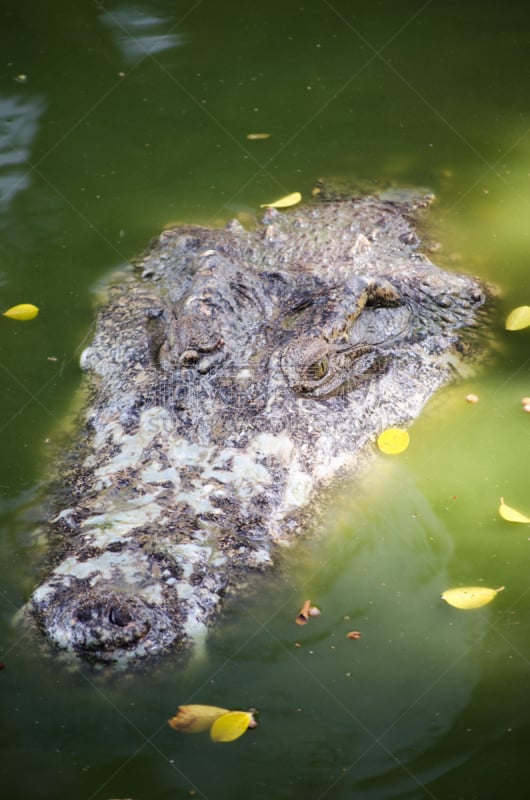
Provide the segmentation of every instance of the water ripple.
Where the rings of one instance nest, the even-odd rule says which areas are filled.
[[[38,132],[40,120],[45,110],[45,104],[41,97],[23,97],[16,95],[0,96],[0,212],[4,213],[12,204],[16,196],[29,187],[31,180],[31,169],[29,163],[31,146]]]
[[[125,62],[129,65],[149,55],[154,55],[182,45],[187,41],[184,36],[171,31],[172,20],[146,12],[138,6],[127,6],[111,12],[107,11],[101,15],[101,20],[111,31],[117,46],[123,55]]]

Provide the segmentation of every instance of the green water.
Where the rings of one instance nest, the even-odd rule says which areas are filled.
[[[527,796],[530,735],[530,527],[505,523],[497,516],[498,497],[530,513],[528,464],[530,415],[521,411],[520,398],[530,394],[528,332],[506,334],[501,321],[513,306],[530,302],[529,269],[530,143],[528,102],[530,21],[527,2],[408,0],[238,3],[234,2],[30,2],[4,2],[0,11],[0,287],[2,307],[30,301],[42,308],[37,321],[21,325],[0,317],[1,432],[0,639],[1,744],[0,781],[2,796],[24,800],[149,800],[275,798],[382,800],[389,798],[463,800]],[[378,179],[434,189],[439,199],[433,214],[443,247],[439,262],[478,273],[503,289],[495,326],[496,353],[479,376],[439,394],[413,428],[411,448],[399,459],[378,458],[364,482],[345,493],[321,538],[289,554],[284,577],[264,579],[257,595],[229,604],[202,657],[185,668],[167,660],[155,672],[109,677],[44,659],[10,622],[38,579],[35,563],[43,548],[33,536],[41,517],[35,499],[79,379],[78,355],[91,329],[93,290],[99,279],[140,251],[162,226],[174,220],[218,224],[237,214],[253,214],[260,203],[298,189],[307,194],[315,177]],[[260,710],[259,727],[232,744],[211,744],[206,736],[180,736],[165,724],[179,704],[193,702]],[[445,588],[462,583],[507,587],[490,606],[467,613],[448,608],[439,598]],[[292,621],[307,596],[324,612],[303,629]],[[480,395],[477,406],[464,403],[468,391]],[[271,133],[268,140],[247,140],[255,132]],[[345,637],[350,629],[363,633],[357,642]]]

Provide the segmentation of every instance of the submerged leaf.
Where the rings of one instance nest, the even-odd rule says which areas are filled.
[[[506,330],[514,331],[522,329],[530,326],[530,306],[526,305],[515,308],[511,311],[506,320],[505,325]]]
[[[302,197],[301,193],[295,192],[288,195],[282,197],[277,200],[270,203],[261,204],[261,208],[284,208],[289,207],[295,205],[301,201]]]
[[[449,605],[461,609],[473,609],[481,607],[487,604],[493,600],[497,594],[505,588],[504,586],[495,589],[479,586],[477,587],[460,587],[444,591],[441,596]]]
[[[249,726],[254,727],[254,719],[251,712],[237,711],[230,711],[217,718],[211,728],[210,735],[212,740],[216,742],[227,742],[235,740],[244,734]]]
[[[6,317],[20,321],[28,321],[33,319],[39,314],[39,308],[32,304],[23,303],[12,307],[2,313]]]
[[[530,523],[530,518],[520,512],[505,504],[503,498],[500,498],[499,513],[502,518],[507,521],[517,523]]]
[[[406,450],[409,445],[410,438],[408,432],[405,430],[397,428],[388,428],[380,434],[377,440],[377,446],[384,454],[398,454]]]
[[[211,728],[212,724],[221,716],[229,712],[227,709],[214,706],[197,704],[179,706],[177,714],[168,720],[168,724],[175,730],[185,733],[197,733],[205,731]]]

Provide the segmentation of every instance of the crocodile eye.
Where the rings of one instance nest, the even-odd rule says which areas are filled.
[[[328,342],[317,336],[301,336],[292,340],[285,349],[282,355],[281,366],[291,388],[298,392],[307,393],[313,393],[329,380],[332,370],[333,359],[331,347]]]
[[[324,377],[328,373],[329,369],[329,360],[327,356],[323,356],[323,357],[309,366],[306,371],[307,377],[313,380],[318,380]]]

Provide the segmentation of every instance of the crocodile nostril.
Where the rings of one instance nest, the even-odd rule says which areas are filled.
[[[109,621],[114,625],[120,627],[124,627],[130,623],[133,618],[131,614],[125,610],[121,608],[117,607],[111,607],[109,614]]]

